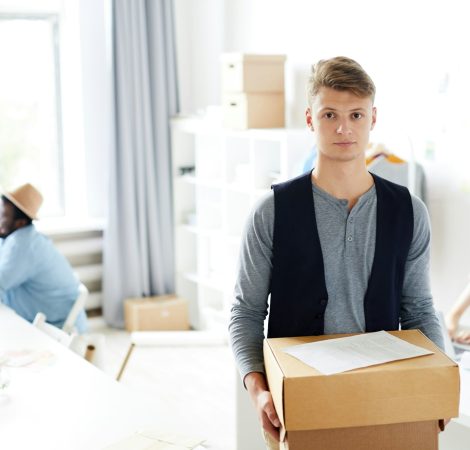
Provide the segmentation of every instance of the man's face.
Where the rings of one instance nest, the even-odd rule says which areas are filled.
[[[376,122],[376,109],[373,105],[371,97],[361,98],[348,91],[339,91],[329,88],[320,88],[319,92],[314,96],[312,106],[306,112],[307,123],[315,132],[320,157],[341,162],[351,161],[360,158],[364,158],[364,153],[369,141],[369,134]]]
[[[14,209],[12,205],[1,200],[0,201],[0,238],[5,238],[14,231],[15,231],[17,227],[15,227]]]

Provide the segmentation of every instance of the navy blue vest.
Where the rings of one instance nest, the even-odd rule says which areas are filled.
[[[268,329],[268,337],[280,337],[318,335],[324,334],[324,315],[328,301],[328,294],[325,281],[323,259],[316,221],[312,189],[311,172],[299,177],[274,186],[275,215],[273,241],[273,266],[271,282],[271,296]],[[373,175],[375,183],[377,199],[377,217],[375,254],[367,290],[364,300],[366,331],[395,330],[399,328],[399,316],[405,264],[411,243],[414,223],[412,202],[408,189]]]

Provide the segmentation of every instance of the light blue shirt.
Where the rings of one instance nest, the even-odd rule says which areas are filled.
[[[66,259],[53,245],[50,239],[38,232],[33,224],[16,230],[5,238],[0,240],[0,297],[3,302],[31,323],[38,312],[45,313],[48,322],[60,328],[63,326],[66,318],[79,294],[79,283]],[[79,333],[86,331],[86,317],[85,312],[81,310],[75,325]]]

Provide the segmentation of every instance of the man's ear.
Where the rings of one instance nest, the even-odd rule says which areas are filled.
[[[375,126],[376,122],[377,114],[377,109],[378,108],[374,107],[372,109],[372,119],[371,128],[369,129],[373,130]]]
[[[310,106],[309,108],[308,106],[305,113],[307,126],[313,131],[314,131],[313,123],[312,118]]]

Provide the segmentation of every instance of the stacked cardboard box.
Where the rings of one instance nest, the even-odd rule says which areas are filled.
[[[416,330],[390,332],[394,335],[416,345],[432,350],[434,354],[411,359],[403,360],[326,376],[284,352],[284,348],[293,345],[346,336],[340,335],[309,337],[266,339],[264,345],[264,356],[268,382],[277,412],[282,424],[281,449],[296,450],[320,449],[325,450],[341,449],[356,450],[376,449],[387,450],[409,449],[418,450],[438,449],[438,419],[458,417],[459,403],[459,367],[420,332]]]
[[[277,128],[284,127],[285,123],[284,69],[285,55],[254,55],[235,53],[222,54],[221,60],[222,64],[222,101],[224,126],[237,129],[258,128]]]
[[[187,300],[171,295],[158,296],[141,298],[129,298],[124,301],[124,311],[125,327],[127,331],[150,331],[189,330],[189,325],[188,304]]]

